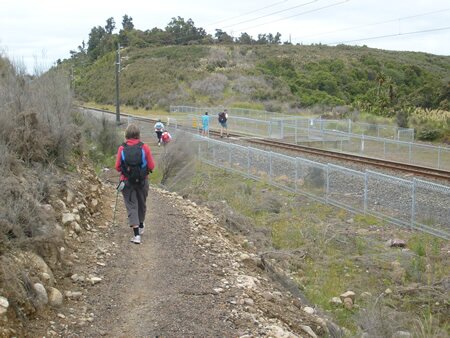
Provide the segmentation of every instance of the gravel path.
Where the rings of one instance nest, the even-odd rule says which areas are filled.
[[[91,300],[99,320],[98,324],[85,334],[92,337],[102,335],[142,337],[142,336],[234,336],[238,333],[230,322],[226,321],[229,305],[224,297],[213,294],[213,288],[220,283],[220,277],[211,272],[211,264],[195,244],[190,236],[189,221],[183,213],[161,199],[160,195],[153,188],[149,194],[147,224],[141,246],[128,243],[132,232],[123,225],[123,230],[116,232],[113,240],[119,243],[119,251],[105,278],[107,282],[105,289]],[[122,216],[120,224],[125,224],[125,220]]]

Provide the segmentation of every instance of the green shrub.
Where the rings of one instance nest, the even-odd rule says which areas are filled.
[[[432,141],[437,139],[441,137],[442,136],[442,132],[441,130],[429,128],[425,126],[426,127],[423,127],[419,130],[417,132],[417,137],[419,140],[426,141]]]

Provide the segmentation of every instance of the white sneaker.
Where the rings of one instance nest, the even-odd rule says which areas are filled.
[[[139,235],[142,235],[144,232],[144,228],[139,227]]]
[[[158,146],[160,146],[160,142],[158,142]]]
[[[135,244],[141,244],[141,236],[139,235],[135,236],[134,235],[130,241],[131,242]]]

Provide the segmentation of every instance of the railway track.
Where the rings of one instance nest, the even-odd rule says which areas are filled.
[[[336,152],[333,151],[286,143],[271,139],[249,139],[248,142],[261,145],[283,149],[320,156],[323,156],[340,160],[344,160],[383,168],[393,170],[410,173],[423,176],[450,181],[450,172],[444,170],[408,164],[373,158],[352,154]]]
[[[338,152],[287,143],[272,139],[254,138],[248,138],[247,135],[233,133],[228,134],[234,138],[241,138],[246,137],[245,141],[251,143],[269,147],[288,150],[300,153],[305,153],[318,156],[336,159],[342,161],[346,161],[383,168],[430,178],[448,181],[450,181],[450,171],[397,162],[345,153]],[[157,120],[152,118],[142,117],[124,113],[121,113],[121,116],[129,117],[141,122],[155,123]],[[116,113],[100,109],[80,106],[83,109],[91,110],[114,115]],[[220,138],[220,132],[216,130],[210,129],[210,136]]]

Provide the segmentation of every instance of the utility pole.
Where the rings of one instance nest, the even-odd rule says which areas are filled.
[[[116,64],[116,70],[115,74],[116,78],[116,121],[117,125],[120,125],[120,106],[119,87],[119,76],[121,64],[120,66],[120,43],[118,43],[117,48],[116,57],[116,61],[115,66]]]

